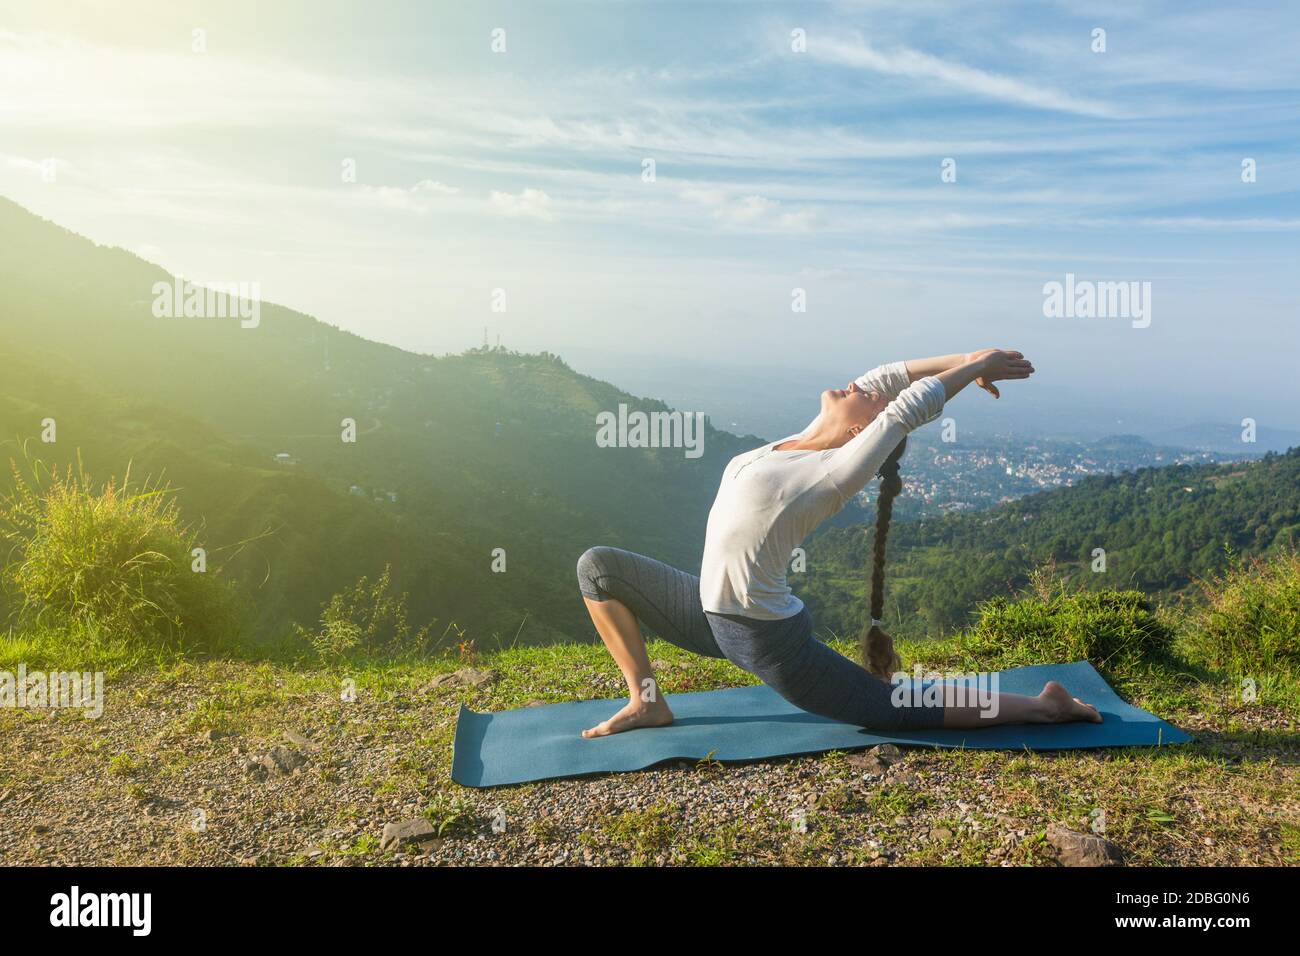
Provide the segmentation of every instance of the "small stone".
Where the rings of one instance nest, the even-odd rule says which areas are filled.
[[[479,670],[472,668],[463,668],[454,672],[437,676],[431,679],[423,688],[425,692],[441,688],[445,686],[469,686],[480,688],[489,684],[496,679],[496,672],[491,670]]]
[[[289,775],[306,763],[306,758],[300,753],[281,746],[275,746],[261,759],[261,765],[269,772],[277,772],[285,775]]]
[[[409,843],[416,843],[424,841],[436,834],[435,828],[429,821],[423,818],[415,818],[395,823],[385,823],[381,838],[381,849],[386,850],[394,849]]]
[[[882,776],[889,767],[874,754],[868,752],[860,754],[853,754],[848,757],[848,763],[854,770],[868,776]]]
[[[878,758],[887,764],[891,764],[899,762],[902,758],[902,753],[898,747],[893,744],[886,743],[874,747],[870,752],[875,753]]]
[[[1047,827],[1046,840],[1057,849],[1061,864],[1067,866],[1110,866],[1123,865],[1123,854],[1116,845],[1098,836],[1080,833],[1068,829],[1058,824],[1052,824]]]
[[[855,752],[847,757],[849,765],[859,772],[875,775],[885,774],[889,767],[902,759],[901,751],[894,744],[882,744],[871,748],[864,752]]]

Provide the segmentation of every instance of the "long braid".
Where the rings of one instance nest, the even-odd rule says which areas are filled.
[[[898,466],[906,448],[906,439],[902,439],[877,472],[881,480],[877,506],[877,512],[870,583],[870,610],[871,620],[862,631],[861,644],[863,666],[873,675],[886,679],[902,669],[902,663],[894,648],[893,640],[877,622],[883,620],[884,606],[884,574],[886,559],[886,545],[894,500],[903,488]]]

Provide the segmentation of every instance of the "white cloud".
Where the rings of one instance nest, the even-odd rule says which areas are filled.
[[[1076,97],[1038,85],[948,61],[908,47],[899,47],[889,52],[879,51],[860,38],[850,41],[824,36],[814,36],[809,40],[808,53],[818,60],[889,75],[931,80],[976,95],[1038,108],[1096,117],[1116,117],[1121,114],[1110,105],[1099,101]]]
[[[360,191],[380,204],[392,208],[418,212],[427,212],[433,201],[441,197],[452,196],[459,193],[460,189],[436,181],[425,179],[408,188],[361,185]]]
[[[528,217],[549,220],[553,218],[550,196],[542,190],[533,188],[525,188],[521,193],[515,194],[495,190],[490,193],[489,201],[492,208],[501,214],[512,217]]]
[[[734,198],[725,190],[720,188],[688,187],[678,190],[678,197],[686,202],[698,204],[710,210],[713,218],[731,229],[748,229],[764,232],[806,232],[812,227],[818,216],[812,209],[784,210],[781,201],[759,194],[742,195]]]

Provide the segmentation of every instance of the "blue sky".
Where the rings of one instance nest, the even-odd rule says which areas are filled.
[[[424,352],[458,351],[490,335],[517,349],[556,351],[599,373],[602,357],[662,366],[680,359],[756,370],[788,365],[840,379],[881,360],[990,345],[1023,348],[1041,368],[1035,394],[1062,408],[1142,409],[1147,418],[1240,420],[1300,428],[1300,391],[1295,375],[1300,237],[1300,11],[1293,4],[1107,3],[539,3],[524,4],[142,3],[0,3],[0,193],[95,240],[122,246],[198,281],[259,281],[264,296],[366,336]],[[1151,282],[1151,327],[1116,319],[1046,319],[1042,286],[1069,273],[1086,280]],[[807,312],[791,312],[793,289],[806,289]],[[956,182],[941,182],[941,162],[956,160]],[[506,312],[492,312],[492,289],[505,289]],[[1256,161],[1256,182],[1241,182],[1244,158]],[[1093,52],[1094,29],[1105,29],[1106,52]],[[496,28],[505,30],[505,53],[490,49]],[[806,51],[792,50],[793,30],[806,35]],[[347,159],[356,161],[355,183],[340,173]]]

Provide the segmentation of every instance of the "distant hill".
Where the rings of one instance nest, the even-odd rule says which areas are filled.
[[[1152,443],[1141,436],[1130,434],[1116,434],[1102,437],[1090,443],[1093,448],[1101,450],[1134,449],[1143,449],[1154,447]]]
[[[893,524],[888,542],[887,589],[889,621],[910,635],[937,634],[965,624],[978,601],[1023,586],[1034,568],[1051,561],[1083,587],[1137,587],[1148,592],[1168,594],[1186,590],[1195,578],[1222,569],[1228,562],[1227,549],[1239,555],[1258,555],[1300,545],[1300,452],[1299,448],[1248,462],[1213,465],[1174,465],[1082,479],[1076,485],[1031,495],[987,511]],[[864,620],[864,581],[870,569],[870,525],[849,529],[831,529],[813,537],[806,545],[808,572],[794,577],[796,588],[822,624],[840,634],[855,634]],[[1105,572],[1093,573],[1094,549],[1105,549]]]
[[[1256,424],[1254,442],[1249,443],[1242,440],[1244,429],[1241,423],[1200,423],[1169,429],[1161,438],[1169,443],[1190,448],[1238,455],[1244,450],[1260,453],[1271,451],[1279,452],[1300,445],[1300,432],[1272,427],[1262,421]]]
[[[128,252],[95,244],[0,199],[0,230],[7,242],[0,264],[0,437],[26,442],[29,453],[49,463],[71,463],[79,452],[95,478],[163,473],[178,488],[181,507],[213,549],[254,538],[226,568],[248,598],[257,634],[279,636],[292,620],[308,623],[331,594],[391,562],[398,588],[409,591],[412,622],[456,620],[480,646],[590,636],[574,576],[575,559],[590,544],[631,547],[685,567],[698,567],[707,512],[725,462],[758,441],[707,428],[702,458],[686,458],[683,449],[598,448],[595,415],[626,403],[633,409],[666,411],[668,407],[575,372],[556,356],[485,350],[436,359],[371,342],[286,308],[263,302],[257,328],[241,328],[237,319],[154,317],[154,284],[173,277]],[[57,422],[57,443],[44,445],[37,438],[46,417]],[[341,441],[342,419],[356,419],[357,442]],[[492,572],[493,550],[505,549],[506,573]]]

